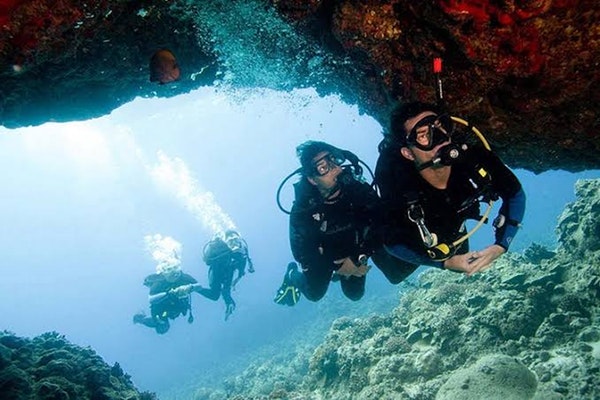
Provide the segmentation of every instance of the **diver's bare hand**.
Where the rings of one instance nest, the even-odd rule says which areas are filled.
[[[470,276],[478,272],[482,272],[486,270],[490,267],[492,262],[502,255],[506,251],[503,247],[494,244],[480,251],[472,251],[467,253],[454,256],[444,262],[444,268],[465,273]]]
[[[491,267],[491,264],[505,252],[505,249],[501,246],[495,244],[490,246],[489,246],[482,250],[466,253],[470,255],[469,259],[470,271],[466,274],[469,276],[475,273],[484,271]]]
[[[172,289],[170,292],[177,297],[182,297],[186,296],[190,293],[192,289],[192,285],[183,285]]]
[[[455,255],[448,259],[444,261],[444,268],[455,271],[465,273],[470,276],[472,267],[469,261],[471,257],[471,253],[467,253],[465,254],[461,254]]]

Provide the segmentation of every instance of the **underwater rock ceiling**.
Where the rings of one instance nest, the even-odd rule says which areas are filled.
[[[508,165],[539,172],[551,169],[579,170],[600,168],[600,90],[599,86],[600,34],[600,3],[596,0],[388,0],[221,0],[215,1],[167,0],[3,0],[0,4],[0,125],[10,128],[99,117],[138,97],[170,97],[207,85],[235,88],[259,87],[280,90],[313,87],[322,95],[335,94],[386,126],[390,108],[396,102],[416,99],[435,101],[435,77],[431,68],[433,57],[443,57],[443,93],[451,112],[477,125]],[[150,82],[149,60],[156,51],[168,48],[174,55],[182,75],[174,82]]]

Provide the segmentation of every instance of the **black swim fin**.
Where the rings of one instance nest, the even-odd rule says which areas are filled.
[[[292,278],[292,274],[299,271],[296,263],[290,262],[288,265],[284,279],[282,284],[278,290],[274,299],[274,302],[281,305],[294,306],[299,300],[301,296],[300,290],[294,285],[294,281]]]

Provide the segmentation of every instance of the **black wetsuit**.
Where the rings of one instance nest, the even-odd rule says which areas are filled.
[[[191,309],[191,299],[189,295],[182,297],[178,297],[172,294],[168,294],[162,299],[150,304],[151,316],[145,318],[140,322],[149,327],[155,328],[158,333],[165,333],[169,328],[169,319],[174,319],[181,315],[186,315]],[[195,278],[182,272],[176,281],[170,282],[165,279],[161,274],[153,274],[146,277],[144,281],[144,285],[150,288],[149,294],[153,295],[167,292],[172,289],[185,285],[198,283]]]
[[[350,256],[356,263],[360,254],[370,256],[378,245],[377,235],[371,228],[379,210],[379,197],[369,184],[358,181],[352,177],[350,171],[345,170],[337,180],[341,182],[341,193],[332,204],[325,203],[316,187],[304,178],[294,185],[296,197],[290,214],[290,242],[293,256],[301,265],[303,272],[294,277],[295,284],[309,300],[316,301],[322,298],[326,292],[334,271],[341,266],[333,262]],[[364,295],[365,277],[349,276],[340,279],[343,292],[349,299],[358,300]]]
[[[247,251],[245,247],[239,251],[233,252],[222,239],[216,238],[211,241],[206,245],[204,255],[204,261],[209,267],[208,276],[209,284],[209,288],[202,288],[198,290],[199,293],[209,299],[216,301],[221,295],[226,305],[236,305],[231,296],[231,291],[234,273],[237,269],[238,277],[245,275],[245,268],[249,259]]]
[[[429,231],[436,234],[439,242],[451,243],[465,234],[464,227],[465,219],[480,219],[480,203],[474,200],[483,194],[492,199],[502,198],[502,205],[499,213],[505,216],[507,221],[502,228],[496,229],[496,238],[495,243],[507,249],[516,233],[518,225],[522,220],[525,207],[525,195],[518,179],[502,162],[495,154],[481,147],[471,147],[453,164],[446,189],[436,189],[421,177],[412,161],[405,159],[400,152],[400,148],[386,138],[380,145],[380,156],[378,160],[375,175],[384,205],[386,217],[385,242],[388,246],[405,246],[398,251],[404,254],[403,260],[441,267],[441,262],[431,261],[416,224],[408,219],[408,206],[413,201],[422,208],[425,224]],[[468,252],[468,243],[466,239],[457,250],[457,254]]]

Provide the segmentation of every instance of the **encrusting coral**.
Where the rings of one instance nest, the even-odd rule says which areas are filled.
[[[257,385],[265,386],[270,376],[283,377],[275,373],[281,366],[307,356],[306,352],[297,354],[285,363],[270,364],[256,383],[247,379],[243,385],[229,388],[229,396],[236,394],[238,399],[306,399],[355,400],[480,398],[493,399],[600,399],[600,383],[597,379],[600,367],[600,191],[600,179],[576,182],[577,200],[565,208],[557,227],[559,246],[554,252],[535,243],[522,254],[508,252],[488,271],[471,277],[431,268],[421,275],[418,287],[403,293],[398,306],[389,315],[350,319],[343,317],[334,322],[324,341],[311,353],[305,378],[298,374],[288,377],[286,391],[260,392]],[[196,400],[225,398],[197,394]]]
[[[333,323],[324,341],[316,347],[304,347],[283,352],[268,362],[253,364],[240,375],[227,379],[224,389],[198,388],[194,400],[249,399],[282,399],[377,400],[475,398],[498,399],[600,399],[600,285],[600,179],[576,182],[576,202],[567,206],[559,220],[557,228],[559,247],[553,252],[535,243],[522,254],[508,253],[496,262],[493,268],[471,277],[431,268],[421,275],[417,286],[403,292],[398,305],[390,314],[359,318],[341,317]],[[118,364],[110,367],[92,350],[72,345],[62,336],[53,331],[29,340],[3,331],[0,335],[0,391],[3,399],[31,400],[36,399],[117,399],[144,400],[156,398],[153,394],[138,392]]]
[[[2,399],[11,400],[52,400],[56,399],[99,400],[149,400],[156,399],[155,395],[147,392],[141,393],[135,388],[128,375],[124,373],[118,363],[109,367],[93,349],[79,347],[68,342],[65,337],[55,332],[49,332],[31,339],[16,336],[4,330],[0,335],[0,391]]]

